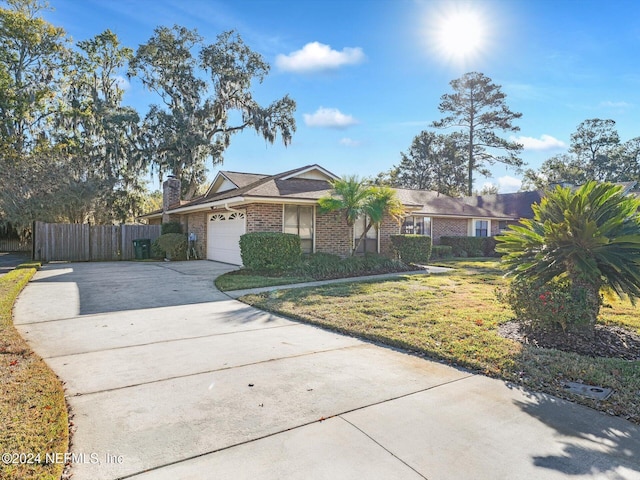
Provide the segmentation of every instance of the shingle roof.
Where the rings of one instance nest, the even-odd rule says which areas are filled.
[[[330,182],[321,180],[301,179],[292,179],[282,180],[283,177],[287,177],[310,168],[315,165],[309,165],[270,176],[259,174],[244,174],[236,172],[224,172],[225,176],[235,183],[239,188],[225,191],[192,201],[182,206],[193,206],[210,202],[228,199],[236,197],[286,198],[295,199],[316,200],[329,193],[331,189]]]
[[[219,172],[226,177],[232,182],[240,188],[247,186],[269,176],[265,174],[257,174],[237,172],[225,171]]]
[[[464,197],[464,202],[471,206],[487,209],[491,211],[504,216],[520,218],[533,218],[532,203],[539,203],[543,195],[543,191],[529,191],[527,192],[522,192]]]
[[[427,191],[403,189],[396,189],[399,198],[405,205],[409,206],[416,205],[420,207],[412,213],[430,216],[445,216],[466,217],[513,218],[513,216],[503,213],[502,211],[471,204],[464,201],[464,199],[451,197],[432,191]]]
[[[454,198],[432,191],[401,189],[396,189],[400,201],[414,213],[429,216],[473,217],[507,219],[515,219],[531,215],[531,203],[541,200],[541,192],[527,192],[512,194],[487,195],[474,197]],[[198,198],[174,208],[192,207],[243,196],[246,201],[252,198],[274,198],[294,200],[316,200],[331,193],[332,188],[329,181],[289,177],[299,172],[303,172],[317,166],[309,165],[273,175],[256,174],[224,171],[220,172],[239,187],[234,189]]]

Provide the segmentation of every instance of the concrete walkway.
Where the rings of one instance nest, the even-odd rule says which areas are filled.
[[[73,441],[73,479],[360,479],[640,479],[640,429],[627,422],[547,395],[526,393],[514,386],[268,314],[236,301],[214,289],[213,277],[233,267],[205,261],[160,263],[123,262],[46,265],[21,294],[15,310],[16,327],[64,381],[75,426]]]

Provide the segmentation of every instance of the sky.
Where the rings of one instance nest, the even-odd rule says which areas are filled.
[[[315,163],[338,175],[374,176],[395,166],[416,135],[444,116],[438,109],[441,95],[452,92],[449,82],[470,71],[481,72],[503,88],[509,108],[523,116],[514,122],[521,130],[503,135],[525,145],[521,157],[529,168],[537,169],[545,159],[567,151],[571,136],[580,122],[590,118],[614,119],[622,142],[640,135],[640,2],[633,0],[478,0],[474,1],[392,0],[48,0],[53,10],[44,14],[47,21],[64,28],[74,41],[85,40],[111,28],[123,44],[134,49],[148,40],[157,26],[179,25],[195,29],[211,44],[221,32],[235,28],[249,47],[262,55],[272,68],[262,84],[254,85],[254,97],[265,105],[288,94],[297,102],[296,117],[297,130],[288,148],[278,140],[272,146],[250,129],[235,135],[221,165],[208,165],[210,179],[220,170],[273,174]],[[522,172],[495,163],[489,179],[476,174],[474,188],[479,190],[488,182],[498,186],[501,192],[518,191]],[[126,84],[125,102],[144,114],[150,104],[160,102],[134,78]],[[151,188],[158,188],[157,178]]]

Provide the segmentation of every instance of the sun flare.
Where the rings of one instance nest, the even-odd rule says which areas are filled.
[[[451,61],[466,62],[481,54],[487,45],[488,37],[488,27],[487,22],[482,13],[467,6],[463,8],[448,8],[431,17],[429,30],[431,47],[435,52]]]

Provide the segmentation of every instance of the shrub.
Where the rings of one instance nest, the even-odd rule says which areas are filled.
[[[336,255],[325,253],[315,253],[305,257],[298,268],[301,274],[310,276],[314,278],[321,278],[333,275],[342,270],[342,259]]]
[[[343,259],[336,255],[324,253],[314,253],[303,259],[297,269],[299,274],[317,279],[336,278],[388,272],[406,271],[406,266],[401,262],[376,254],[369,254],[362,256],[356,256],[348,257]]]
[[[590,181],[576,190],[559,187],[547,192],[539,204],[533,204],[534,219],[521,219],[519,226],[512,226],[498,238],[500,243],[497,248],[503,255],[502,264],[513,278],[532,282],[547,283],[556,279],[569,279],[574,292],[586,291],[587,301],[583,308],[588,308],[590,330],[595,335],[595,326],[601,304],[601,290],[606,287],[623,299],[626,295],[632,300],[640,298],[640,199],[625,193],[623,187],[607,183]]]
[[[269,232],[246,233],[240,237],[240,245],[242,262],[245,267],[255,270],[284,270],[295,266],[299,263],[301,255],[301,249],[300,236],[292,234]]]
[[[481,237],[459,236],[444,236],[440,238],[440,244],[452,247],[453,256],[458,257],[479,257],[483,256],[487,257],[496,256],[495,247],[497,243],[495,237]]]
[[[564,331],[580,331],[589,326],[590,320],[588,305],[587,293],[585,289],[572,287],[567,279],[553,280],[544,284],[536,283],[525,280],[516,280],[512,281],[506,294],[498,293],[499,300],[508,303],[512,308],[518,321],[530,328],[540,330],[551,328],[556,329],[560,328]]]
[[[448,245],[432,245],[431,258],[435,259],[448,258],[453,256],[452,247]]]
[[[482,237],[482,249],[484,257],[495,257],[499,255],[496,250],[497,241],[495,237]]]
[[[165,257],[166,256],[166,252],[160,247],[159,242],[159,237],[151,243],[151,257],[155,259],[161,259]]]
[[[161,227],[161,234],[175,233],[179,233],[179,234],[183,233],[183,228],[181,223],[177,221],[170,221],[172,222],[167,222],[162,224]]]
[[[407,235],[390,235],[392,249],[396,257],[406,264],[427,263],[431,255],[432,245],[430,236],[416,235]]]
[[[176,233],[166,233],[157,238],[157,248],[165,253],[166,258],[173,260],[186,260],[186,255],[188,246],[187,235]]]

